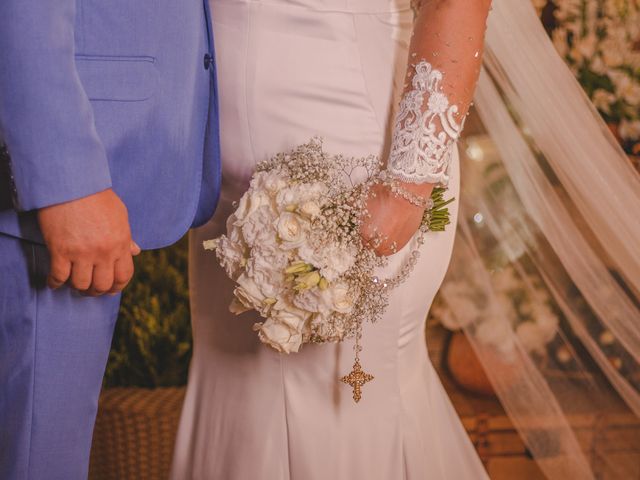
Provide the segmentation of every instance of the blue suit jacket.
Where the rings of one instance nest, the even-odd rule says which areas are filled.
[[[42,241],[34,213],[37,209],[83,197],[112,187],[127,205],[134,239],[144,248],[162,247],[177,240],[189,227],[205,222],[213,213],[219,192],[220,172],[217,107],[213,45],[207,0],[0,0],[0,139],[6,144],[11,160],[0,161],[0,232],[35,241]]]

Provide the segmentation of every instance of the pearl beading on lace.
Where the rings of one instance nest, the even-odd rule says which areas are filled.
[[[458,123],[458,105],[451,105],[441,86],[444,76],[440,70],[436,69],[426,60],[422,60],[415,67],[415,73],[412,79],[412,89],[403,96],[395,122],[390,155],[387,167],[390,176],[406,182],[415,183],[433,183],[445,185],[448,183],[448,171],[454,146],[460,135],[464,125],[464,118]]]

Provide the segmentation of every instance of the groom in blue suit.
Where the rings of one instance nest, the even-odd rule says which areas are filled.
[[[175,242],[191,227],[207,222],[216,206],[220,180],[220,168],[214,54],[207,0],[0,0],[0,144],[5,144],[0,155],[0,480],[79,480],[87,477],[89,452],[99,393],[119,304],[119,293],[133,275],[132,257],[142,248],[158,248]]]

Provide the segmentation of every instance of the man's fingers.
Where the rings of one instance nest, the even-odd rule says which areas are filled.
[[[132,256],[136,256],[140,254],[141,253],[141,249],[139,245],[134,241],[132,239],[131,244],[131,254]]]
[[[114,282],[114,263],[110,262],[104,262],[94,266],[92,281],[91,285],[87,292],[88,294],[93,296],[97,295],[101,295],[108,292],[112,289]]]
[[[73,262],[71,273],[71,286],[77,290],[81,291],[85,291],[90,288],[92,281],[94,264],[84,261]]]
[[[57,289],[67,282],[71,273],[71,262],[68,260],[58,255],[52,255],[49,276],[48,274],[47,282],[50,288]]]
[[[117,260],[114,267],[114,280],[113,285],[109,293],[114,294],[118,293],[124,289],[124,287],[128,284],[132,277],[134,272],[134,266],[132,256],[126,256]]]

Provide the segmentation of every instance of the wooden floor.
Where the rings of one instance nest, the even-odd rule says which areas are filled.
[[[507,416],[500,404],[495,398],[470,393],[462,390],[454,383],[442,367],[442,357],[447,332],[440,327],[431,327],[427,328],[427,344],[431,359],[452,402],[471,438],[492,480],[544,480],[545,477],[532,459],[527,455],[525,446],[509,421]]]
[[[439,326],[428,326],[427,331],[427,343],[432,361],[450,398],[490,475],[493,480],[541,480],[546,478],[528,453],[524,444],[497,399],[464,391],[454,383],[443,367],[442,356],[447,332]],[[598,412],[577,410],[568,417],[597,480],[640,480],[640,420],[629,411],[622,401],[611,403]],[[620,471],[623,465],[624,474]]]
[[[184,396],[184,388],[154,389],[115,388],[102,391],[92,448],[90,480],[162,480],[167,478],[181,406]],[[465,392],[456,385],[442,367],[442,357],[447,332],[439,327],[427,329],[427,343],[430,355],[443,383],[492,480],[542,480],[546,478],[528,454],[524,445],[498,401],[493,398]],[[608,461],[606,470],[598,468],[597,450],[588,451],[598,480],[640,480],[640,421],[631,415],[607,415],[606,435],[599,435],[607,441],[603,449]],[[580,413],[583,420],[585,437],[593,430],[594,413]],[[615,472],[616,462],[629,466],[638,463],[638,471],[621,475]],[[583,480],[576,477],[567,480]]]

